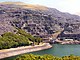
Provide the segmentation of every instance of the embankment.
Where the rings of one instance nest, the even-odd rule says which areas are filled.
[[[15,48],[8,49],[0,50],[0,59],[2,59],[8,57],[9,57],[21,54],[26,53],[37,51],[41,50],[48,49],[52,47],[49,43],[44,43],[40,45],[30,46],[26,46]]]

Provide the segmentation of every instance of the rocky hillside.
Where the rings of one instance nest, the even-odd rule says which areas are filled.
[[[54,8],[50,8],[42,6],[30,5],[19,2],[9,2],[5,3],[0,3],[0,34],[3,34],[5,32],[13,32],[17,29],[13,28],[16,27],[23,29],[28,32],[34,35],[38,35],[40,36],[52,34],[57,31],[60,31],[63,27],[65,30],[69,28],[70,29],[72,28],[72,30],[74,30],[73,28],[74,28],[77,27],[75,28],[80,29],[80,16],[74,15],[68,14],[70,13],[65,13],[61,12]]]

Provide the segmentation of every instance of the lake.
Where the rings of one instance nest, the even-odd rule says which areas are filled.
[[[53,47],[49,49],[35,52],[31,52],[34,54],[39,54],[40,55],[47,54],[51,54],[55,56],[60,56],[58,57],[69,55],[71,54],[80,56],[80,45],[65,45],[57,44],[53,44]],[[12,57],[4,59],[2,60],[11,60],[17,56],[13,57]]]

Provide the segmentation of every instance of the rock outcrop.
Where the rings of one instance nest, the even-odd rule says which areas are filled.
[[[40,35],[38,36],[43,35],[53,34],[53,33],[62,29],[66,30],[68,27],[70,30],[70,25],[73,29],[75,27],[72,25],[75,25],[73,24],[78,25],[78,29],[80,29],[80,16],[74,15],[67,13],[65,13],[61,12],[54,8],[50,8],[42,6],[30,5],[25,5],[27,4],[17,2],[17,3],[16,5],[13,1],[12,3],[8,2],[6,3],[0,3],[0,24],[1,22],[0,27],[0,34],[4,33],[5,32],[14,32],[16,29],[13,27],[17,27],[25,30],[30,33],[34,35]],[[27,6],[26,7],[26,8],[23,7]],[[40,7],[41,9],[38,8]]]

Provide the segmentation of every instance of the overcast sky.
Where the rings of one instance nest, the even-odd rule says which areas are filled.
[[[79,14],[80,12],[80,0],[0,0],[1,2],[8,1],[17,1],[24,2],[30,4],[36,4],[43,5],[49,7],[55,8],[63,12],[68,12],[74,14]]]

